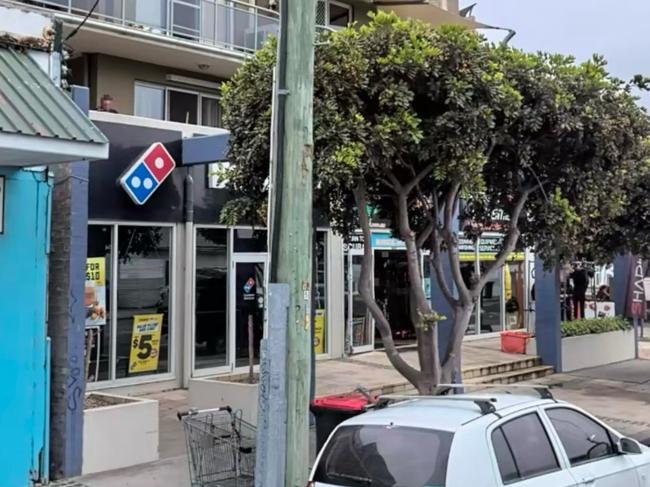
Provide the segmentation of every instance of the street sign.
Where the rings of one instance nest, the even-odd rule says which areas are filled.
[[[5,191],[5,176],[0,176],[0,235],[4,233],[4,211]]]
[[[157,142],[151,145],[122,175],[119,180],[119,183],[135,204],[143,205],[153,194],[160,186],[163,182],[172,172],[177,165],[162,143]]]

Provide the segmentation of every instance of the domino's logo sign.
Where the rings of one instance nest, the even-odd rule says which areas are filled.
[[[123,174],[119,180],[121,186],[135,203],[142,206],[153,194],[160,186],[163,182],[172,172],[177,165],[162,143],[153,143]]]

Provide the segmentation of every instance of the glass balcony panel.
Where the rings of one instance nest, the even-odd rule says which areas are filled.
[[[234,47],[240,48],[252,51],[255,50],[256,44],[255,13],[250,10],[235,7],[232,14],[233,20],[233,28],[234,34],[233,41]]]
[[[270,16],[258,15],[257,20],[258,27],[257,28],[257,43],[255,47],[256,49],[260,49],[270,35],[277,36],[279,31],[279,19]]]
[[[100,0],[90,18],[102,21],[124,25],[142,31],[188,39],[229,49],[251,52],[259,48],[271,34],[277,34],[279,27],[279,19],[273,13],[245,3],[231,0]],[[23,0],[23,3],[72,13],[79,16],[85,16],[94,4],[96,0]]]
[[[180,1],[174,0],[172,4],[172,14],[173,22],[172,31],[174,36],[193,39],[200,40],[200,18],[201,12],[200,7],[200,3],[194,3],[194,1]]]

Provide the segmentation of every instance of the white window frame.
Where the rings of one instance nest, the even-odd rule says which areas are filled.
[[[201,125],[202,119],[200,111],[200,92],[183,88],[178,88],[174,86],[164,86],[165,94],[165,120],[170,122],[170,92],[175,91],[175,92],[184,93],[196,96],[196,125]],[[191,123],[182,121],[181,123],[186,123],[192,125]]]
[[[353,6],[349,4],[335,0],[326,0],[326,18],[327,26],[333,25],[330,22],[330,6],[333,5],[346,9],[348,12],[348,24],[353,22],[354,18],[354,13]]]
[[[167,120],[167,114],[166,110],[167,106],[167,95],[166,91],[165,86],[152,83],[139,81],[135,81],[134,86],[133,92],[134,96],[133,105],[133,112],[134,116],[139,116],[153,120],[160,120],[155,118],[149,117],[145,117],[141,115],[136,115],[136,99],[137,95],[136,91],[138,86],[155,89],[162,90],[163,92],[163,105],[162,110],[163,116],[163,120]]]
[[[172,223],[110,220],[89,220],[88,226],[108,226],[112,228],[111,243],[111,275],[112,279],[110,293],[110,323],[104,326],[110,326],[110,338],[109,379],[103,381],[87,382],[87,390],[90,391],[144,384],[177,380],[177,343],[176,336],[177,332],[179,307],[177,303],[177,274],[176,270],[178,246],[176,225]],[[116,319],[118,311],[118,289],[119,257],[117,253],[119,248],[118,235],[119,226],[136,227],[160,227],[171,228],[170,239],[170,281],[169,302],[172,308],[172,312],[168,318],[170,331],[169,336],[170,341],[168,351],[169,371],[164,373],[143,375],[135,377],[116,378],[116,365],[117,332]]]
[[[159,84],[136,80],[134,84],[134,91],[133,110],[134,116],[142,116],[140,115],[136,115],[135,110],[136,101],[135,96],[136,87],[140,86],[162,90],[164,95],[162,111],[164,117],[162,121],[172,122],[169,118],[169,109],[170,105],[169,101],[170,91],[174,91],[197,95],[197,123],[192,125],[214,128],[222,128],[220,127],[214,127],[203,124],[202,115],[202,105],[201,103],[203,98],[208,98],[220,101],[222,97],[218,94],[184,88],[170,85]],[[142,117],[154,120],[159,120],[148,117]],[[184,122],[173,122],[176,123],[186,123]]]

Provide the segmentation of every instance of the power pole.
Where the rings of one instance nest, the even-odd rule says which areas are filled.
[[[309,464],[309,417],[311,350],[313,343],[311,337],[312,226],[313,92],[313,78],[316,0],[280,0],[280,40],[278,50],[277,83],[277,131],[276,135],[277,147],[274,159],[271,205],[271,242],[270,283],[288,283],[289,294],[287,328],[286,386],[287,412],[286,445],[290,445],[286,453],[285,487],[302,487],[306,484]]]

